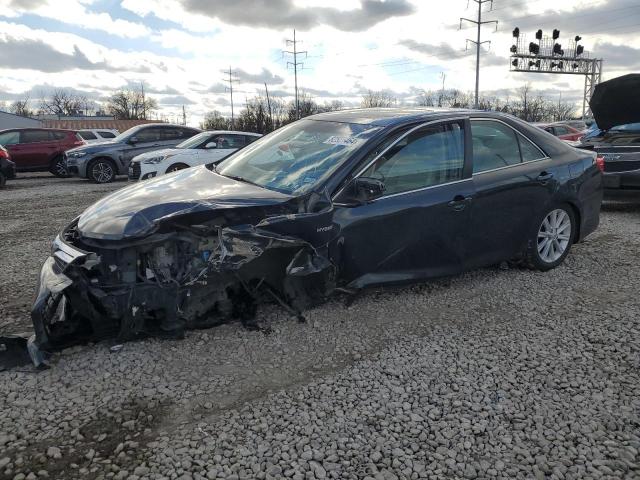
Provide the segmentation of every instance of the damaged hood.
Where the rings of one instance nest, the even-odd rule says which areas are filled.
[[[78,230],[82,236],[97,239],[118,240],[145,236],[155,229],[160,220],[179,215],[222,209],[276,205],[291,200],[291,196],[225,177],[202,166],[182,170],[178,172],[123,188],[103,198],[84,211],[79,219]]]
[[[597,124],[600,129],[607,130],[613,127],[620,125],[640,122],[640,74],[627,74],[598,84],[589,103]]]

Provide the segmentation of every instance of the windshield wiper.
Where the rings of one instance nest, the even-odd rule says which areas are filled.
[[[220,172],[216,172],[219,174],[228,178],[246,183],[262,188],[266,188],[264,186],[257,183],[251,181],[241,176],[221,174]]]

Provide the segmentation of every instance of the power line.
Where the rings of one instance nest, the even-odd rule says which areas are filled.
[[[296,38],[296,32],[294,28],[293,35],[293,40],[286,39],[287,46],[292,45],[293,47],[293,51],[284,51],[283,53],[289,54],[293,54],[293,62],[287,61],[287,69],[291,64],[294,69],[295,95],[296,114],[296,118],[299,119],[300,117],[299,101],[298,92],[298,82],[297,77],[298,65],[304,67],[304,62],[298,62],[297,59],[298,55],[304,54],[306,59],[307,51],[297,51],[297,45],[299,42]]]
[[[467,39],[467,44],[470,42],[476,45],[476,68],[475,91],[475,108],[479,108],[479,78],[480,56],[480,48],[482,43],[492,43],[489,41],[481,41],[481,26],[485,24],[495,23],[497,31],[498,20],[494,20],[482,21],[482,5],[489,2],[493,5],[493,0],[473,0],[478,6],[478,13],[477,20],[473,20],[462,17],[460,19],[460,28],[463,21],[466,21],[477,25],[477,40],[473,40]]]

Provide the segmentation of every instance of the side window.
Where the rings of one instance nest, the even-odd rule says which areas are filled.
[[[179,138],[183,138],[185,139],[190,138],[195,135],[201,132],[198,131],[190,128],[182,128],[181,131],[181,137]]]
[[[532,161],[540,159],[545,158],[546,155],[534,144],[522,135],[518,134],[518,139],[519,141],[522,160],[524,162]]]
[[[8,132],[0,134],[0,145],[5,146],[14,145],[20,143],[20,136],[19,132],[15,131],[11,132]]]
[[[238,135],[225,134],[216,136],[214,140],[217,144],[217,149],[236,149],[240,148],[244,146],[244,136]]]
[[[517,164],[521,162],[520,152],[518,142],[515,131],[509,127],[501,123],[488,120],[471,120],[471,130],[473,146],[473,173],[477,173]]]
[[[50,141],[49,133],[45,130],[27,130],[21,132],[20,139],[20,143],[31,143],[46,142]]]
[[[112,132],[106,131],[98,131],[98,134],[103,138],[115,138],[116,134],[115,136]]]
[[[97,139],[96,135],[93,132],[89,131],[81,131],[77,133],[85,140],[92,140]]]
[[[247,135],[246,137],[245,135],[245,144],[247,145],[255,141],[260,137],[255,136],[251,136]]]
[[[566,127],[560,126],[556,126],[555,128],[556,134],[557,136],[561,135],[565,135],[570,133],[568,129]]]
[[[49,131],[50,138],[55,141],[65,139],[67,136],[67,134],[63,132],[53,131]]]
[[[149,128],[145,128],[138,131],[134,136],[137,137],[138,141],[146,143],[147,142],[152,142],[161,140],[162,131],[164,129],[156,127],[151,127]]]
[[[462,179],[464,163],[464,138],[462,126],[457,123],[450,123],[430,126],[417,130],[402,138],[362,174],[363,177],[379,178],[385,185],[385,195],[410,191]]]

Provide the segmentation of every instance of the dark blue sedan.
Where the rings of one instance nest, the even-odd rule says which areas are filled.
[[[602,176],[594,153],[577,149],[509,115],[465,110],[365,109],[319,114],[290,124],[260,139],[219,164],[188,169],[119,190],[94,204],[60,233],[42,270],[41,282],[32,315],[36,331],[35,346],[54,348],[80,338],[117,336],[122,340],[144,335],[181,336],[185,328],[207,327],[236,317],[250,322],[260,302],[269,299],[298,314],[308,305],[325,298],[337,289],[353,291],[369,286],[421,281],[510,260],[544,271],[558,266],[575,244],[597,228],[603,191]]]

